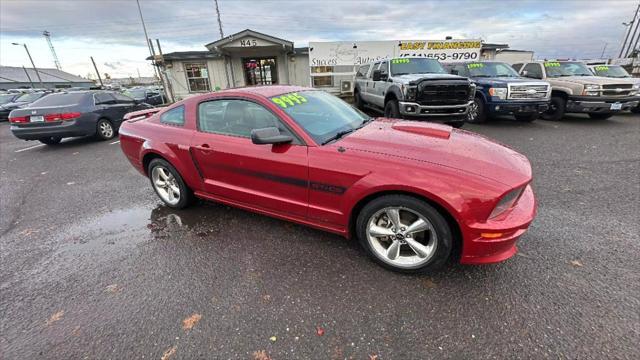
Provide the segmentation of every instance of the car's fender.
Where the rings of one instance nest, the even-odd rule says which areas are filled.
[[[386,104],[389,98],[393,95],[398,101],[402,101],[403,100],[403,96],[402,92],[397,84],[392,84],[385,90],[384,95],[385,97],[384,104]]]
[[[174,145],[170,146],[164,142],[150,140],[146,139],[141,145],[139,159],[145,173],[148,176],[144,160],[146,156],[153,155],[161,157],[170,163],[179,173],[187,185],[193,190],[199,190],[201,187],[202,179],[198,176],[199,172],[192,158],[188,147],[179,145]]]

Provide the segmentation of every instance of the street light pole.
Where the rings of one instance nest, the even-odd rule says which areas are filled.
[[[19,43],[12,43],[12,45],[23,45],[26,51],[34,70],[37,76],[41,87],[44,88],[44,85],[42,81],[39,73],[37,69],[31,56],[27,46],[26,43],[21,44]]]

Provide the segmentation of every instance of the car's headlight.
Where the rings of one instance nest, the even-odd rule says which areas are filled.
[[[516,202],[519,198],[523,191],[524,191],[525,187],[517,188],[509,192],[502,197],[490,215],[488,219],[492,219],[500,215],[512,207]]]
[[[403,88],[403,89],[405,100],[414,101],[416,98],[416,92],[417,86],[404,85]]]
[[[470,85],[469,100],[473,100],[475,98],[476,88],[477,90],[477,85],[475,83],[471,83]]]
[[[489,92],[490,96],[494,97],[498,97],[499,99],[503,100],[507,98],[507,88],[497,88],[491,87],[489,90]]]
[[[600,85],[590,84],[588,84],[584,86],[583,94],[581,95],[592,96],[597,96],[599,95]]]

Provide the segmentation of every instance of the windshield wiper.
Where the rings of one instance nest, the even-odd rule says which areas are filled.
[[[343,130],[338,132],[333,136],[327,139],[323,142],[322,141],[321,145],[325,145],[329,143],[337,140],[349,134],[357,129],[358,128],[352,128],[354,129]]]

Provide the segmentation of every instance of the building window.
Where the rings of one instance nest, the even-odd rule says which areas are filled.
[[[188,84],[190,92],[205,92],[210,91],[210,86],[209,84],[208,71],[205,63],[190,63],[184,65]]]
[[[312,77],[313,79],[313,87],[329,87],[333,86],[333,78],[330,74],[329,76],[316,76]],[[316,66],[312,68],[312,73],[324,73],[333,72],[334,69],[333,66]]]

